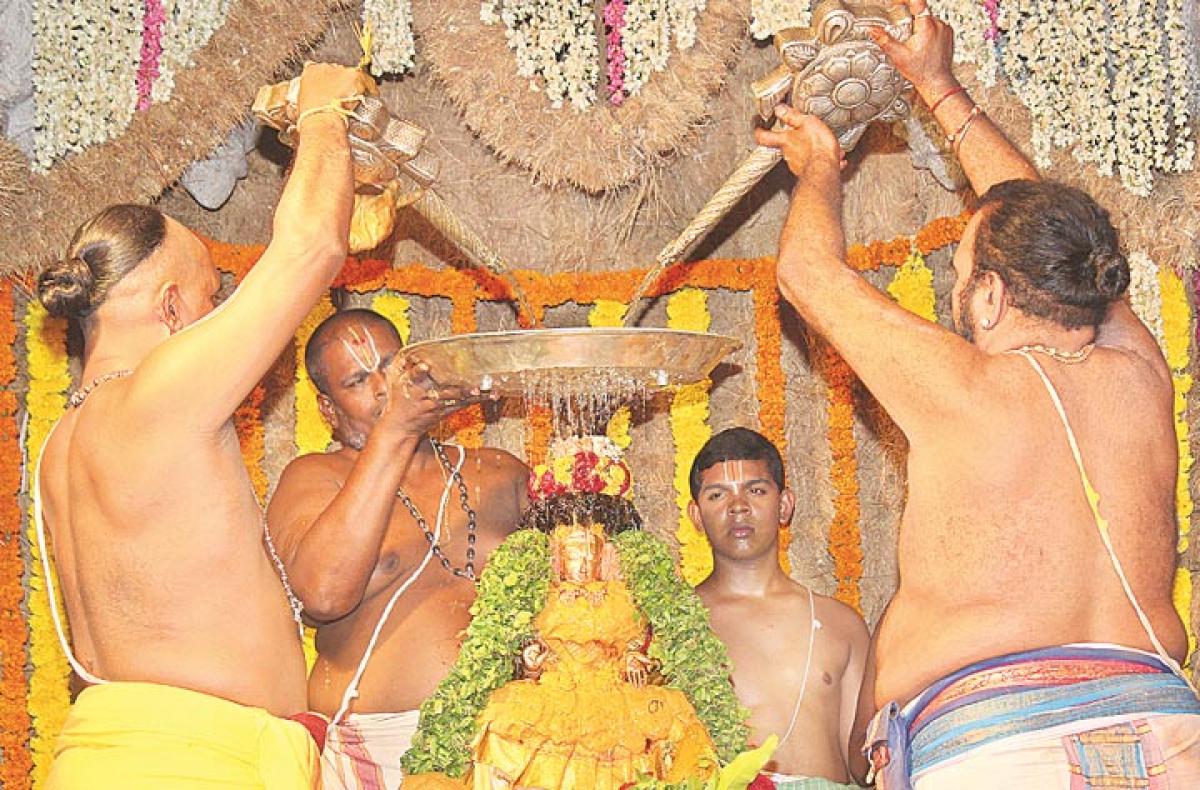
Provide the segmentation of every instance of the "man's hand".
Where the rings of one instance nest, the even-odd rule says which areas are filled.
[[[330,105],[331,103],[366,95],[374,95],[378,90],[373,80],[361,70],[339,65],[310,63],[305,66],[300,78],[299,93],[297,100],[297,114],[301,115],[308,110]],[[347,110],[352,106],[347,103]]]
[[[950,26],[929,14],[926,0],[906,0],[903,4],[908,7],[914,18],[911,36],[902,44],[880,27],[868,28],[869,35],[907,80],[912,83],[924,101],[929,105],[959,85],[951,70],[954,47],[954,31]]]
[[[387,368],[388,390],[387,400],[373,431],[395,438],[422,436],[448,415],[465,407],[486,400],[479,391],[453,386],[438,386],[430,376],[427,365],[406,357],[395,361]]]
[[[844,154],[832,130],[820,119],[784,105],[780,105],[775,108],[776,115],[784,128],[776,130],[757,129],[754,134],[758,145],[779,149],[792,172],[798,179],[803,179],[811,165],[829,165],[836,171],[845,167]]]

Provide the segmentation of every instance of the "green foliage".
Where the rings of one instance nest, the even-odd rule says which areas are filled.
[[[666,546],[647,531],[631,530],[618,535],[613,541],[617,548],[623,573],[636,605],[651,624],[654,637],[649,653],[662,662],[662,669],[669,685],[682,691],[692,704],[713,740],[721,763],[728,764],[746,749],[749,728],[746,723],[749,712],[738,704],[730,679],[731,667],[725,647],[711,630],[707,609],[693,589],[680,578]]]
[[[455,777],[464,776],[470,764],[470,746],[476,734],[477,720],[492,692],[515,678],[514,659],[524,644],[534,636],[533,619],[544,607],[552,574],[548,536],[535,530],[521,530],[511,535],[491,555],[481,576],[476,600],[471,609],[472,618],[455,664],[434,693],[420,708],[420,722],[411,747],[402,758],[402,767],[407,774],[439,772]]]

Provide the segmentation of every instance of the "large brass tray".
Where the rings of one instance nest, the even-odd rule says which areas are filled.
[[[575,327],[505,331],[458,335],[411,345],[404,353],[429,365],[431,375],[438,384],[477,387],[484,392],[536,401],[605,394],[615,398],[704,379],[726,355],[740,347],[741,342],[728,336],[660,328],[607,328]]]

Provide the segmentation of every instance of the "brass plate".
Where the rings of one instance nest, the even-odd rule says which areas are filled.
[[[534,400],[569,398],[578,395],[596,396],[603,391],[612,396],[648,391],[672,385],[694,382],[705,378],[724,357],[742,345],[736,338],[712,334],[660,328],[607,328],[573,327],[464,334],[418,343],[408,347],[404,353],[429,365],[431,375],[439,384],[477,387],[485,392]]]

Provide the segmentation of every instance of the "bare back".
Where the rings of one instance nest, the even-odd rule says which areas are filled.
[[[134,378],[111,381],[98,387],[79,409],[69,409],[45,448],[40,470],[45,521],[70,624],[74,652],[87,671],[108,681],[146,681],[192,689],[285,715],[303,710],[303,661],[296,630],[280,580],[263,549],[261,512],[253,494],[232,424],[212,433],[186,433],[162,420],[148,431],[125,401]]]
[[[437,687],[457,658],[461,637],[470,620],[469,609],[475,598],[475,584],[448,572],[434,557],[399,599],[380,635],[359,686],[359,694],[350,710],[357,713],[396,712],[416,709]],[[409,511],[393,494],[395,500],[379,554],[360,603],[344,617],[319,626],[317,634],[318,658],[309,679],[309,703],[313,709],[332,716],[338,710],[383,610],[398,588],[415,573],[430,545]],[[476,569],[480,569],[492,550],[516,527],[522,512],[527,469],[507,452],[486,449],[468,450],[461,470],[471,506],[477,513]],[[273,519],[279,514],[280,530],[286,530],[290,513],[321,504],[302,502],[316,491],[328,491],[330,500],[350,474],[355,461],[343,453],[305,456],[293,462],[284,474],[272,505]],[[433,531],[440,501],[448,482],[435,464],[409,473],[403,488]],[[453,565],[462,567],[467,543],[467,517],[460,505],[460,490],[451,484],[440,546]],[[448,460],[457,462],[458,448],[447,448]]]
[[[1122,589],[1100,537],[1058,415],[1040,378],[1022,357],[1010,354],[987,357],[975,409],[952,430],[925,432],[912,441],[909,458],[909,494],[898,545],[901,584],[878,631],[879,674],[876,701],[907,700],[937,678],[982,658],[1054,644],[1104,641],[1152,651],[1153,647]],[[1110,524],[1113,544],[1134,592],[1162,642],[1176,659],[1183,659],[1187,636],[1170,600],[1176,541],[1174,498],[1177,457],[1171,405],[1173,396],[1166,368],[1119,349],[1098,348],[1085,363],[1066,364],[1036,355],[1059,393],[1079,443],[1085,469],[1100,498],[1100,511]]]

